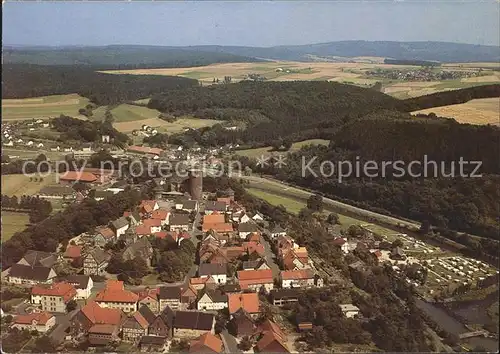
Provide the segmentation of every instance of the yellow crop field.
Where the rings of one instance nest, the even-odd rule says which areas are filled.
[[[13,196],[15,195],[19,197],[23,195],[34,195],[38,193],[43,187],[50,185],[55,184],[55,174],[53,173],[46,176],[45,175],[41,181],[39,176],[33,175],[28,176],[28,175],[17,174],[5,175],[1,175],[1,193],[4,195]]]
[[[456,119],[459,123],[482,124],[489,124],[500,125],[500,98],[475,99],[465,103],[440,107],[436,107],[418,111],[412,112],[413,114],[420,113],[428,114],[432,112],[439,116],[447,117]]]

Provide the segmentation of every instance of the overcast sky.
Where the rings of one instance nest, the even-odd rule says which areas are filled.
[[[424,1],[408,0],[395,2],[389,1],[362,0],[358,1],[277,1],[271,2],[243,1],[143,2],[8,2],[3,4],[3,45],[98,45],[121,44],[166,45],[178,46],[210,44],[227,45],[264,46],[316,43],[343,40],[443,41],[478,44],[500,45],[500,4],[499,0],[449,1],[434,0]]]

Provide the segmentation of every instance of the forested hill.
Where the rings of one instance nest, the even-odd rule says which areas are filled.
[[[278,60],[311,61],[311,55],[324,58],[333,57],[347,57],[370,56],[389,58],[403,60],[414,60],[448,62],[498,62],[500,58],[500,52],[497,46],[491,46],[444,42],[405,42],[383,41],[341,41],[304,45],[264,47],[208,46],[186,47],[191,49],[258,57]]]
[[[117,75],[98,73],[95,68],[75,66],[45,66],[21,64],[3,64],[2,69],[2,92],[3,98],[22,98],[64,94],[77,93],[89,99],[99,105],[106,105],[115,104],[131,100],[136,100],[173,89],[180,89],[199,85],[197,80],[174,76],[128,75]]]
[[[212,144],[222,144],[240,139],[248,143],[254,142],[261,143],[269,142],[279,137],[289,137],[293,140],[301,140],[326,134],[328,129],[336,129],[346,122],[360,118],[372,112],[383,110],[404,109],[400,101],[377,91],[338,83],[302,81],[293,82],[243,82],[235,84],[188,88],[184,90],[172,90],[152,98],[147,106],[163,112],[175,114],[193,114],[198,117],[225,120],[237,120],[246,123],[246,130],[232,132],[220,131],[222,140],[213,139]],[[213,130],[211,136],[217,135],[217,131]]]
[[[457,90],[440,92],[404,100],[404,104],[406,105],[406,111],[410,112],[429,108],[464,103],[473,99],[487,98],[500,97],[500,84],[493,84],[491,85],[483,85]]]
[[[64,65],[72,65],[97,67],[102,70],[107,69],[159,68],[188,67],[202,66],[217,63],[244,62],[257,62],[262,60],[254,58],[253,55],[245,56],[229,53],[215,52],[200,50],[190,50],[186,48],[147,46],[117,46],[93,47],[68,47],[64,48],[34,47],[19,48],[6,46],[3,47],[3,63],[15,63],[57,66]]]
[[[98,47],[23,47],[3,46],[3,63],[23,63],[45,65],[84,65],[105,67],[109,69],[119,68],[185,67],[206,65],[214,63],[241,62],[252,62],[257,61],[261,58],[277,60],[304,61],[311,61],[313,56],[325,59],[345,58],[363,56],[370,56],[390,58],[399,60],[453,62],[498,62],[500,58],[500,52],[496,46],[491,46],[441,42],[405,42],[383,41],[358,41],[352,40],[303,45],[294,45],[267,47],[256,47],[213,45],[191,46],[182,47],[126,45],[117,45]]]

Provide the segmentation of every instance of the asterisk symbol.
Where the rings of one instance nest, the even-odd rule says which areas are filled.
[[[257,157],[257,166],[263,168],[267,166],[268,164],[269,156],[262,155],[259,157]]]
[[[286,156],[285,156],[281,154],[279,155],[278,155],[274,164],[275,167],[280,168],[281,168],[287,165],[285,161],[286,161]]]

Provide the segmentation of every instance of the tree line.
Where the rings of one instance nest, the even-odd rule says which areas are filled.
[[[84,232],[92,231],[96,226],[103,225],[107,225],[110,221],[122,216],[124,211],[129,210],[137,205],[142,198],[141,192],[133,190],[126,190],[103,200],[98,202],[93,199],[87,199],[81,203],[68,206],[65,210],[51,216],[36,224],[29,226],[24,230],[13,235],[12,238],[6,241],[2,245],[2,269],[6,269],[21,259],[27,250],[37,250],[49,252],[55,252],[59,244],[66,242],[70,239]]]
[[[23,211],[28,211],[30,223],[36,223],[42,221],[50,215],[52,211],[52,206],[50,202],[45,200],[38,197],[24,195],[19,198],[16,196],[12,196],[12,197],[2,194],[1,199],[1,205],[2,209],[13,209]]]
[[[2,67],[3,93],[3,98],[22,98],[77,93],[98,105],[111,105],[140,99],[174,89],[185,88],[198,85],[198,80],[174,76],[132,75],[120,75],[100,73],[96,71],[103,68],[83,66],[44,66],[24,64],[7,64]]]

